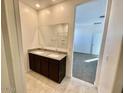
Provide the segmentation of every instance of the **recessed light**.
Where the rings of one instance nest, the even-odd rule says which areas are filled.
[[[57,0],[52,0],[52,2],[55,2]]]
[[[40,4],[39,5],[38,3],[34,5],[38,8],[40,8]]]

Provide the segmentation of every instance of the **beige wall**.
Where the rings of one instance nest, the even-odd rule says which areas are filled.
[[[27,51],[28,49],[38,47],[39,43],[38,36],[38,32],[37,25],[38,27],[38,22],[37,17],[38,19],[37,15],[37,11],[33,9],[21,2],[19,2],[20,13],[21,23],[22,38],[23,46],[24,60],[25,68],[27,72],[29,69],[28,62],[28,58]]]
[[[115,79],[117,74],[116,73],[118,66],[120,67],[122,66],[118,65],[120,61],[119,62],[120,56],[121,47],[123,31],[122,28],[123,23],[122,22],[123,18],[122,17],[122,1],[124,0],[112,0],[112,5],[110,14],[110,18],[108,26],[107,35],[105,46],[103,58],[102,64],[102,68],[101,70],[99,86],[98,87],[99,93],[113,93],[114,83],[115,85],[114,81],[117,79]],[[118,85],[117,87],[119,87]],[[116,93],[118,93],[117,91]]]

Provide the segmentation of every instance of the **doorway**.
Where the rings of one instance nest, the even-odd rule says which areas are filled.
[[[107,0],[96,0],[83,4],[79,4],[81,5],[76,6],[75,13],[75,22],[74,37],[73,60],[73,77],[77,78],[84,81],[94,84],[95,79],[96,75],[97,64],[99,60],[100,50],[101,47],[103,34],[104,28],[105,17],[106,11]]]

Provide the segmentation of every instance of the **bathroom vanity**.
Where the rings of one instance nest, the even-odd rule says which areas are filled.
[[[61,82],[65,76],[66,70],[66,53],[55,51],[44,49],[33,49],[28,51],[29,56],[29,60],[30,68],[31,70],[36,72],[47,77],[52,80],[56,82],[61,83]]]
[[[39,25],[38,36],[39,43],[38,43],[41,48],[33,49],[31,49],[28,51],[29,59],[30,68],[31,70],[36,72],[49,78],[50,79],[55,81],[59,83],[62,81],[65,76],[66,72],[66,58],[68,37],[68,24],[66,23],[59,23],[61,24],[45,25]]]

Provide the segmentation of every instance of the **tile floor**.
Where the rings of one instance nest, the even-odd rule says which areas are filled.
[[[27,85],[27,93],[97,93],[97,91],[95,87],[91,84],[80,80],[75,78],[69,79],[71,78],[64,78],[64,80],[60,83],[62,84],[59,84],[51,80],[50,80],[47,78],[32,71],[28,72],[30,73],[27,73],[26,77]]]
[[[97,58],[97,56],[95,55],[80,53],[74,52],[74,56],[73,71],[73,76],[79,79],[89,82],[93,84],[95,80],[96,73],[97,63],[99,61],[85,62],[85,60],[86,60],[94,58]]]

